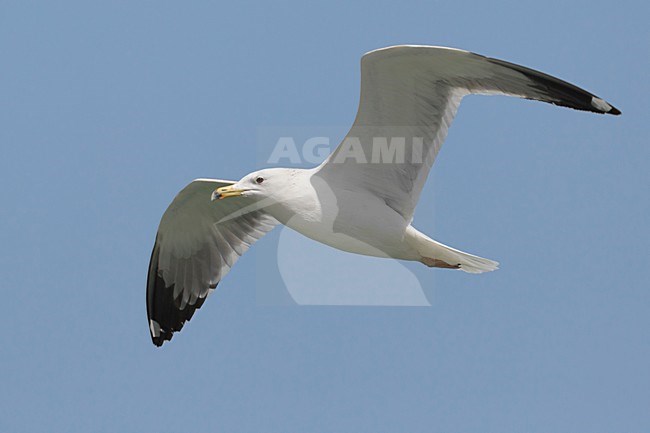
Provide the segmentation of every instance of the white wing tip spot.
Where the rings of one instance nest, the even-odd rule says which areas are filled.
[[[609,112],[612,108],[611,104],[610,106],[606,101],[597,97],[592,97],[591,104],[593,107],[601,111],[605,112]]]
[[[160,326],[158,322],[154,320],[150,320],[150,329],[152,336],[157,337],[161,336],[160,335]]]

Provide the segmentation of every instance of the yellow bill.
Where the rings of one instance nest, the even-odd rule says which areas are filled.
[[[245,190],[239,189],[235,189],[231,184],[230,186],[226,186],[215,189],[212,195],[212,200],[218,199],[219,200],[230,197],[241,196]]]

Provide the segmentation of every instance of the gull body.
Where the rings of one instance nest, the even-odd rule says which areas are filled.
[[[186,186],[174,199],[162,217],[152,252],[147,283],[147,311],[152,342],[160,346],[182,328],[241,256],[253,243],[278,224],[282,224],[316,241],[344,251],[371,256],[416,261],[431,267],[458,269],[472,274],[497,270],[497,262],[460,251],[437,242],[412,226],[414,211],[430,170],[441,147],[462,98],[470,94],[505,95],[535,100],[595,113],[619,115],[620,111],[604,100],[576,86],[541,72],[511,63],[452,48],[425,46],[396,46],[373,51],[363,56],[361,63],[361,87],[359,108],[353,125],[341,144],[321,165],[310,169],[276,168],[254,171],[238,181],[199,178]]]
[[[327,171],[321,173],[322,165],[311,169],[287,168],[278,168],[255,171],[226,189],[241,191],[240,196],[253,198],[264,207],[265,211],[279,222],[309,238],[340,250],[363,255],[422,262],[430,266],[457,268],[465,261],[464,271],[477,273],[496,269],[497,263],[449,248],[431,239],[416,229],[382,199],[360,188],[343,188],[335,179],[329,177]],[[477,259],[482,263],[483,267],[472,266]],[[255,184],[258,178],[264,179],[263,184]],[[436,259],[442,262],[434,265]]]

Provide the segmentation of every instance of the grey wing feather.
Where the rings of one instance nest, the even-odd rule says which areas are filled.
[[[361,63],[361,91],[359,107],[354,124],[342,143],[320,167],[319,174],[331,183],[347,183],[340,188],[362,188],[375,194],[410,222],[429,171],[444,140],[462,98],[469,94],[499,94],[537,100],[580,110],[618,115],[620,111],[600,98],[571,84],[541,72],[507,62],[456,49],[427,46],[396,46],[373,51],[363,57]],[[392,139],[398,148],[401,139],[405,144],[403,154],[387,153],[393,160],[376,159],[379,147],[393,144]],[[356,142],[361,146],[363,159],[359,161],[359,152],[350,152]],[[374,143],[377,138],[383,139],[384,143]]]
[[[255,207],[252,201],[244,197],[212,202],[211,195],[216,188],[235,183],[228,181],[198,179],[186,186],[174,199],[162,217],[151,256],[147,284],[147,310],[152,341],[157,347],[172,338],[173,333],[181,330],[185,322],[191,319],[195,311],[201,307],[208,295],[228,272],[239,258],[256,241],[278,224],[277,220]]]

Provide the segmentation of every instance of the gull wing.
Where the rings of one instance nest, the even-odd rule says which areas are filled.
[[[190,320],[196,310],[201,307],[207,297],[240,257],[256,241],[278,224],[277,220],[257,208],[252,200],[245,197],[211,202],[212,192],[217,188],[235,183],[231,181],[207,179],[196,179],[179,192],[163,215],[158,229],[149,267],[147,283],[147,310],[152,340],[158,347],[171,338],[174,332],[180,331],[186,321]]]
[[[620,111],[596,96],[562,80],[522,66],[456,49],[428,46],[395,46],[369,52],[361,59],[361,90],[359,107],[354,124],[341,144],[320,167],[320,175],[344,188],[364,188],[382,199],[392,208],[410,222],[428,173],[443,142],[462,98],[469,94],[500,94],[542,101],[579,110],[618,115]]]

